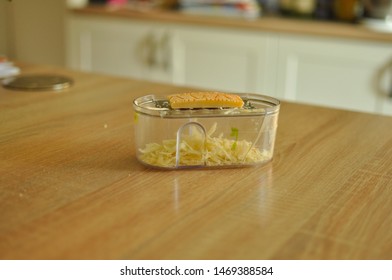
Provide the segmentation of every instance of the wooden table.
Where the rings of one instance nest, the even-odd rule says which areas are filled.
[[[24,66],[21,73],[52,73],[66,75],[73,78],[76,84],[68,90],[59,92],[25,92],[0,89],[0,259],[392,259],[392,118],[388,117],[282,102],[274,160],[266,166],[236,169],[166,171],[144,168],[135,158],[132,99],[150,93],[166,94],[188,90],[180,87],[71,71],[44,66]]]

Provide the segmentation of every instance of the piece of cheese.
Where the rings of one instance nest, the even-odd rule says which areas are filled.
[[[169,95],[168,97],[170,104],[173,109],[198,108],[209,108],[232,107],[242,107],[244,103],[240,96],[233,94],[224,93],[220,92],[192,92],[190,93],[184,93]]]

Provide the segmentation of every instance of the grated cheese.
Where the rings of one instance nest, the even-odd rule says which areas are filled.
[[[271,156],[270,152],[266,151],[261,151],[253,146],[252,142],[244,140],[236,140],[224,138],[222,134],[217,137],[212,136],[216,129],[216,122],[208,131],[206,136],[196,128],[192,127],[188,135],[182,135],[179,147],[180,154],[178,166],[184,166],[205,165],[210,166],[243,165],[258,163],[269,160]],[[144,148],[139,150],[141,153],[139,159],[147,164],[160,167],[176,167],[176,139],[162,140],[162,143],[148,143]]]

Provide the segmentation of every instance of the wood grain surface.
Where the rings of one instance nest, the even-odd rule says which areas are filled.
[[[388,117],[282,102],[274,160],[263,167],[231,169],[166,171],[144,168],[135,158],[132,99],[150,93],[170,94],[191,89],[66,70],[45,66],[24,66],[21,73],[46,73],[67,75],[76,81],[71,89],[58,92],[25,92],[0,89],[0,259],[392,259],[392,118]]]
[[[81,14],[95,16],[103,16],[121,18],[131,20],[138,20],[157,21],[167,23],[194,25],[213,27],[218,27],[240,29],[246,31],[273,32],[292,34],[305,35],[358,40],[386,42],[388,43],[392,42],[392,33],[378,31],[363,24],[356,24],[316,20],[311,21],[268,16],[250,20],[213,16],[204,16],[187,14],[183,14],[176,11],[162,10],[149,10],[145,11],[120,8],[107,7],[100,5],[94,6],[92,5],[84,8],[71,10],[71,14]]]

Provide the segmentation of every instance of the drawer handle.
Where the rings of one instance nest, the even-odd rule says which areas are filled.
[[[390,78],[389,91],[389,97],[392,98],[392,61],[390,64],[389,70],[390,74]]]
[[[170,41],[171,43],[171,38],[170,34],[166,32],[161,39],[161,41],[162,59],[161,65],[164,70],[166,70],[170,69],[171,53],[171,46]]]
[[[375,88],[376,91],[379,96],[390,98],[392,99],[392,59],[386,63],[379,68],[375,76],[374,84]]]
[[[141,43],[139,47],[140,56],[142,60],[142,62],[148,66],[149,67],[155,67],[157,63],[156,51],[157,47],[157,41],[153,33],[149,33],[144,39]]]

